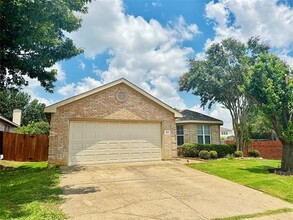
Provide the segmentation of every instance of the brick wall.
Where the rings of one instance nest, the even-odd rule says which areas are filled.
[[[153,101],[142,95],[133,89],[124,84],[119,84],[95,94],[83,98],[58,108],[56,113],[51,115],[49,145],[49,164],[54,165],[67,165],[68,161],[69,133],[70,120],[92,120],[96,121],[103,120],[121,120],[147,122],[155,121],[161,123],[162,129],[162,159],[169,159],[177,155],[175,118],[173,113],[167,110]],[[123,102],[119,102],[116,98],[116,92],[123,91],[127,96],[127,101]],[[168,135],[164,134],[164,130],[170,130],[172,134]]]
[[[246,156],[248,155],[248,151],[253,150],[257,150],[260,152],[260,156],[263,158],[268,159],[281,159],[282,157],[282,143],[278,140],[274,140],[276,141],[255,141],[250,144],[247,148],[243,149],[244,156]]]
[[[198,143],[197,128],[198,125],[202,125],[203,124],[191,123],[176,123],[176,125],[183,125],[184,131],[184,143]],[[211,132],[211,144],[220,144],[220,125],[204,124],[210,126]]]

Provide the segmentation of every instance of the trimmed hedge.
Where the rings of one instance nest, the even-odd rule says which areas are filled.
[[[210,157],[210,152],[209,152],[206,150],[201,150],[199,153],[199,158],[204,159],[209,159]]]
[[[182,148],[182,155],[186,157],[198,157],[199,155],[199,150],[197,148],[193,147],[193,144],[189,143],[187,143],[183,145]]]
[[[211,159],[215,159],[218,158],[218,153],[215,151],[213,150],[208,153],[210,153],[210,157]]]
[[[243,157],[243,152],[241,151],[235,151],[234,154],[235,157],[240,158],[238,157]]]
[[[186,157],[197,157],[199,152],[203,150],[210,151],[215,151],[218,153],[218,157],[221,158],[225,157],[228,154],[232,154],[234,153],[236,149],[236,145],[232,145],[224,144],[226,145],[214,144],[202,144],[190,143],[186,143],[182,145],[182,155]]]
[[[260,152],[257,150],[252,150],[248,152],[248,156],[251,157],[260,157]]]

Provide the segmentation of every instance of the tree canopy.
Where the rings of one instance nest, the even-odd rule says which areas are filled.
[[[272,139],[272,138],[274,135],[273,128],[271,123],[264,113],[257,108],[258,109],[253,109],[249,112],[248,117],[248,128],[249,138],[254,139]]]
[[[271,54],[261,54],[254,65],[249,72],[248,76],[246,78],[245,87],[245,91],[254,103],[257,103],[259,107],[269,119],[275,131],[283,145],[282,168],[283,171],[293,172],[293,86],[292,69],[282,61],[275,55]]]
[[[218,43],[212,44],[205,52],[205,60],[195,60],[193,59],[189,61],[189,71],[180,78],[179,85],[180,91],[192,91],[193,94],[200,96],[201,103],[201,107],[209,106],[210,109],[214,103],[219,103],[227,109],[228,109],[231,115],[238,149],[244,146],[246,141],[247,125],[247,115],[249,108],[248,102],[242,90],[242,86],[244,82],[244,75],[248,73],[249,70],[261,52],[267,52],[269,48],[267,45],[262,44],[258,38],[252,38],[245,44],[233,38],[228,38]]]
[[[15,90],[0,90],[0,107],[1,105],[0,111],[0,115],[1,115],[10,120],[12,120],[13,110],[15,109],[19,109],[23,111],[28,104],[30,100],[31,99],[29,95],[23,92],[19,92]]]
[[[45,89],[47,91],[52,92],[56,78],[56,70],[48,70],[48,68],[53,66],[56,62],[73,57],[82,52],[82,49],[77,48],[74,44],[72,40],[65,36],[64,32],[69,32],[76,31],[81,25],[81,19],[74,12],[84,13],[88,10],[85,5],[91,0],[40,0],[36,1],[30,0],[0,0],[0,89],[9,88],[17,88],[28,84],[27,78],[36,78]]]
[[[44,112],[45,104],[39,102],[37,99],[31,100],[31,98],[28,94],[14,90],[0,90],[0,115],[2,115],[6,118],[10,120],[12,120],[13,111],[14,109],[18,109],[22,110],[21,124],[23,125],[27,125],[31,122],[47,121],[46,117]]]

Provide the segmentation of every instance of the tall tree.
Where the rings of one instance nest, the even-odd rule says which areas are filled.
[[[10,120],[12,120],[13,110],[15,109],[19,109],[23,111],[28,104],[30,100],[30,96],[27,94],[23,92],[19,92],[15,90],[0,90],[0,115],[1,115]]]
[[[270,54],[261,54],[257,61],[250,71],[245,84],[245,91],[264,113],[270,120],[276,133],[283,145],[282,162],[281,167],[282,171],[293,173],[293,86],[292,69],[278,58],[277,56]]]
[[[32,78],[36,78],[45,89],[47,91],[52,92],[56,78],[56,70],[48,70],[47,68],[52,67],[56,62],[73,57],[83,51],[74,45],[73,41],[64,35],[65,32],[71,32],[77,30],[81,25],[81,19],[74,12],[86,13],[87,9],[84,5],[91,0],[39,0],[35,1],[31,0],[0,0],[0,89],[7,88],[17,88],[28,84],[26,77]]]
[[[40,102],[36,99],[34,99],[25,107],[22,116],[22,125],[27,125],[32,122],[48,121],[47,120],[44,111],[44,110],[46,106],[44,103],[38,103]]]
[[[263,112],[258,108],[251,110],[248,115],[248,129],[249,137],[252,139],[271,139],[273,134],[273,128],[270,121],[269,120]]]
[[[13,112],[14,109],[18,109],[22,110],[21,124],[23,125],[27,125],[31,122],[47,121],[46,117],[44,112],[45,104],[41,103],[36,99],[35,99],[31,101],[31,97],[28,94],[14,90],[0,90],[0,115],[2,115],[6,118],[10,120],[12,120]]]
[[[245,146],[247,133],[247,114],[249,110],[248,102],[242,91],[242,87],[244,79],[244,75],[248,73],[249,69],[254,63],[261,52],[265,52],[269,49],[268,45],[261,44],[259,38],[252,38],[245,44],[238,41],[232,38],[228,38],[219,43],[216,43],[210,46],[205,53],[206,58],[203,60],[190,60],[189,71],[180,77],[179,86],[180,91],[188,91],[192,90],[192,94],[200,96],[201,102],[201,107],[208,106],[209,110],[214,103],[219,103],[229,110],[232,118],[233,127],[237,144],[237,150],[238,150]]]

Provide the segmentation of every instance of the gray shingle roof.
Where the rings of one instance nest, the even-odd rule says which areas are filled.
[[[183,117],[181,118],[177,118],[176,121],[204,121],[215,122],[222,123],[224,122],[220,120],[197,112],[185,109],[185,110],[178,111],[182,114]]]

